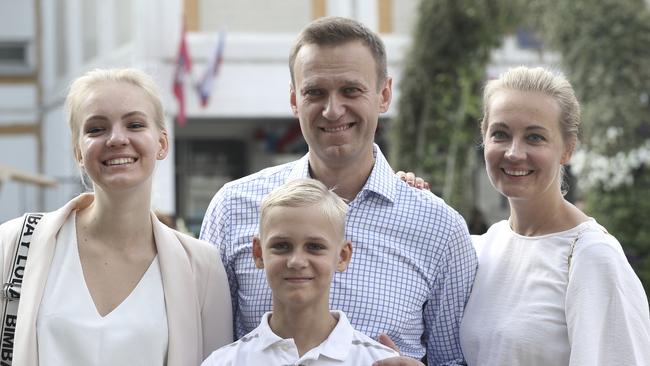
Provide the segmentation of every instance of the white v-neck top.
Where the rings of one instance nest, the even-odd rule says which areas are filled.
[[[37,321],[37,333],[39,360],[40,365],[82,366],[137,365],[155,366],[166,364],[168,341],[168,328],[161,274],[157,256],[153,261],[137,285],[124,301],[104,317],[100,316],[93,301],[85,281],[78,252],[75,223],[75,216],[74,212],[69,217],[57,236],[55,253],[40,306]]]

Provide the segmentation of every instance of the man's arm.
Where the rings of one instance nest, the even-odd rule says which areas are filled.
[[[439,268],[435,286],[432,290],[430,298],[424,308],[425,336],[428,365],[466,365],[460,345],[459,331],[460,323],[465,305],[469,296],[477,267],[477,258],[464,222],[458,215],[454,230],[450,233],[444,265]],[[391,358],[376,362],[372,366],[415,366],[423,364],[417,360],[404,356]],[[379,336],[379,342],[399,352],[400,351],[393,341],[385,333]]]
[[[423,314],[425,326],[425,335],[428,365],[465,365],[460,343],[459,330],[464,308],[469,297],[477,268],[477,258],[465,223],[461,216],[455,213],[456,218],[455,224],[449,234],[448,244],[446,250],[446,257],[438,271],[432,292],[429,300],[424,307]]]

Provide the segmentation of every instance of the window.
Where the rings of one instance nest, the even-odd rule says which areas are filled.
[[[30,51],[30,43],[26,41],[4,41],[0,43],[0,75],[24,75],[34,73],[34,67]]]

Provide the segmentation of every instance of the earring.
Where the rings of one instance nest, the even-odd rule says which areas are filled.
[[[162,158],[163,157],[163,153],[161,151],[158,155],[159,158]]]

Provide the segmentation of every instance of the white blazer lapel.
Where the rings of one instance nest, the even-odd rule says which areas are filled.
[[[202,360],[194,359],[202,348],[201,341],[202,337],[199,318],[200,310],[194,277],[188,255],[178,238],[171,229],[165,226],[152,214],[154,234],[162,277],[169,333],[168,360],[167,366],[184,365],[198,365]]]
[[[94,199],[93,194],[83,194],[72,200],[61,208],[44,216],[38,224],[35,230],[31,241],[25,270],[25,274],[22,286],[17,325],[15,336],[13,365],[38,365],[36,330],[36,321],[55,249],[57,234],[73,210],[88,206]]]

